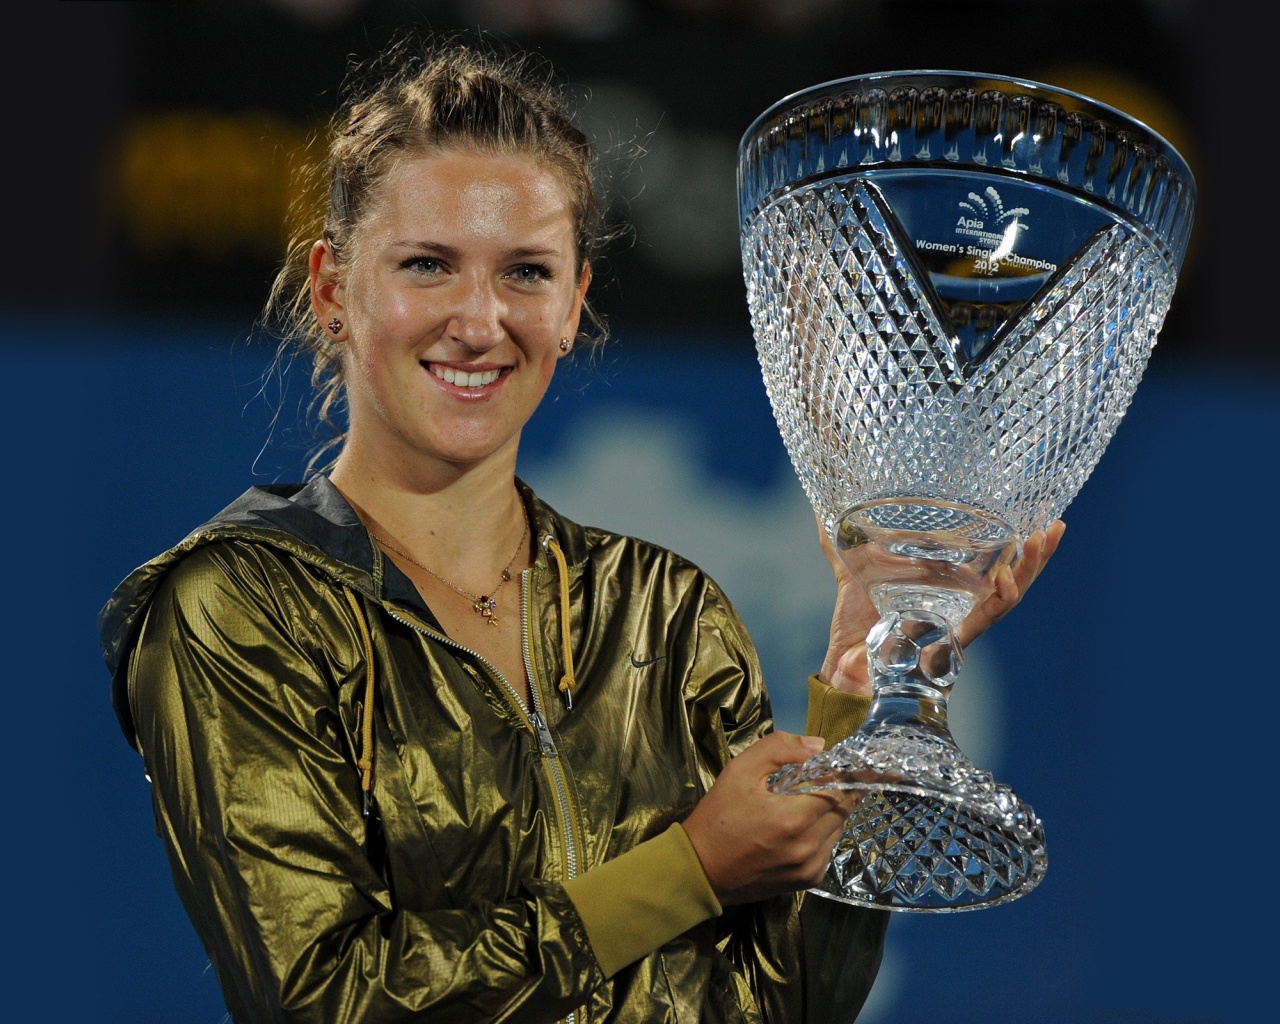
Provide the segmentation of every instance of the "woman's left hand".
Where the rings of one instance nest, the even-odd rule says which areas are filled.
[[[873,696],[867,661],[866,636],[880,616],[870,598],[848,569],[819,521],[818,530],[822,549],[835,575],[837,590],[828,650],[819,674],[821,680],[844,692]],[[1024,543],[1021,557],[1014,566],[1003,566],[994,574],[994,590],[971,611],[958,628],[958,638],[962,646],[966,646],[1015,607],[1057,549],[1065,528],[1062,520],[1055,520],[1047,529],[1033,532]]]

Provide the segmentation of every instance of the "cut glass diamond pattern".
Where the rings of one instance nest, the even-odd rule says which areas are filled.
[[[906,901],[918,909],[947,909],[967,895],[980,898],[985,907],[1008,901],[1038,882],[1045,869],[1044,861],[1024,853],[1025,837],[1010,834],[965,814],[962,808],[933,798],[899,791],[892,794],[872,791],[861,801],[833,856],[828,872],[828,884],[819,893],[861,905],[890,906]]]
[[[1089,476],[1126,411],[1173,294],[1172,272],[1150,244],[1118,223],[1099,235],[989,353],[970,361],[935,311],[928,287],[911,271],[871,185],[859,180],[810,185],[775,203],[743,231],[746,267],[771,269],[766,275],[748,275],[748,295],[766,389],[804,491],[829,528],[854,504],[904,493],[973,503],[1005,519],[1022,537],[1058,517]]]

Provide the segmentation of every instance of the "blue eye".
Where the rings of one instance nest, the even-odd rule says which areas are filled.
[[[541,280],[549,279],[551,275],[550,269],[546,265],[529,263],[517,266],[510,275],[520,282],[531,283]]]
[[[404,268],[422,274],[435,274],[441,269],[440,261],[433,257],[423,256],[415,256],[407,259],[400,265]]]

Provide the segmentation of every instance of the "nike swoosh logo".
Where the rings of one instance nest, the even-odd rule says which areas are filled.
[[[662,655],[645,660],[638,660],[633,652],[630,657],[631,663],[633,667],[640,668],[655,664],[660,661],[665,659],[666,655]]]

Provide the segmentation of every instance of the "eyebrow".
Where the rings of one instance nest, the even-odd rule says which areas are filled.
[[[559,249],[548,247],[523,247],[511,250],[508,255],[512,258],[519,259],[553,257],[564,255]]]
[[[437,254],[451,260],[457,259],[461,251],[453,246],[444,243],[403,239],[395,243],[396,247]],[[552,247],[518,247],[507,251],[504,255],[509,259],[524,259],[558,257],[563,256],[562,250]]]

